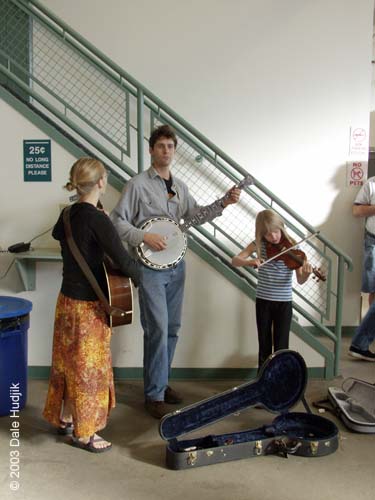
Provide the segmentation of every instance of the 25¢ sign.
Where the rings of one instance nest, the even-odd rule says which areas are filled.
[[[24,160],[24,182],[50,182],[52,177],[51,174],[51,144],[50,140],[23,140]]]

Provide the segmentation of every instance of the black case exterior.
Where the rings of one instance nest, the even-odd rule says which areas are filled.
[[[269,357],[263,366],[257,379],[167,415],[161,420],[159,431],[162,438],[168,442],[166,453],[167,466],[172,469],[183,469],[270,454],[283,456],[294,455],[310,457],[324,456],[334,452],[338,446],[338,430],[334,423],[327,419],[310,413],[287,412],[303,397],[307,381],[307,371],[305,363],[301,355],[291,350],[282,350]],[[258,428],[226,434],[208,435],[199,438],[182,440],[178,438],[247,408],[259,404],[272,413],[280,413],[271,424]]]

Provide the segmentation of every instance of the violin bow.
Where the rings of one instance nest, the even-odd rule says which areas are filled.
[[[268,259],[261,263],[258,267],[258,269],[273,260],[295,248],[302,243],[309,240],[318,235],[319,235],[320,231],[316,231],[318,232],[313,233],[297,242],[292,246],[280,252],[274,256]]]

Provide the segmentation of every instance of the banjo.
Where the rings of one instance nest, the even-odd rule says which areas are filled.
[[[213,215],[217,216],[223,209],[222,202],[230,196],[228,193],[210,205],[203,207],[193,216],[178,223],[172,219],[167,217],[154,217],[144,222],[139,228],[145,231],[155,233],[162,235],[167,243],[167,247],[163,250],[154,250],[145,243],[141,243],[136,249],[137,254],[142,263],[148,267],[157,270],[167,269],[176,266],[183,258],[187,249],[187,238],[186,233],[190,227],[206,222],[207,216]],[[247,175],[236,187],[242,189],[254,183],[252,175]]]

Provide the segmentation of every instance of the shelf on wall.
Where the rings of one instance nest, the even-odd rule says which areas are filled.
[[[36,262],[40,261],[44,262],[49,261],[62,261],[61,253],[60,249],[54,249],[40,248],[17,254],[16,257],[15,264],[21,279],[25,291],[33,291],[36,287]]]

